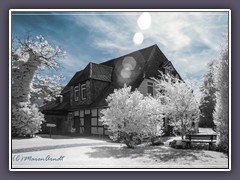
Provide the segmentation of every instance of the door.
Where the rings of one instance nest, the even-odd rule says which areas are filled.
[[[84,134],[87,135],[91,135],[91,118],[90,114],[85,114],[84,119]]]
[[[74,128],[76,129],[76,133],[80,133],[80,121],[79,117],[75,116],[74,119]]]

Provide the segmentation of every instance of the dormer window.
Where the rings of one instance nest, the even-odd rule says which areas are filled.
[[[79,86],[75,86],[74,89],[74,100],[77,101],[79,100]]]
[[[82,84],[81,87],[81,98],[82,100],[86,99],[86,84]]]

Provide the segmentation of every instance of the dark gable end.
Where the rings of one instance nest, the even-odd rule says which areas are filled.
[[[112,83],[107,87],[105,89],[92,105],[92,107],[98,107],[107,106],[107,104],[105,100],[109,94],[113,93],[114,89],[122,88],[126,82],[127,85],[132,87],[132,91],[139,87],[142,82],[145,78],[149,79],[153,77],[158,78],[159,74],[160,76],[159,70],[163,70],[163,65],[170,61],[168,61],[168,60],[162,52],[158,47],[157,45],[153,45],[153,46],[148,47],[131,53],[109,61],[105,62],[102,63],[102,64],[113,67]],[[126,58],[132,58],[136,61],[136,65],[130,77],[125,79],[121,77],[120,76],[121,70],[123,67],[123,63]]]
[[[162,70],[163,65],[169,61],[158,47],[159,46],[156,45],[152,46],[152,50],[150,54],[149,55],[146,65],[146,67],[144,71],[145,75],[145,79],[146,78],[150,79],[152,77],[156,77],[156,79],[159,75],[159,70]]]

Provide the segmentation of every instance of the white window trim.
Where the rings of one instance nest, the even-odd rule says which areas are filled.
[[[77,101],[79,100],[79,86],[75,86],[74,89],[74,100]],[[77,94],[78,92],[78,96],[76,96]]]
[[[85,98],[87,97],[83,97],[83,92],[85,89],[85,96],[86,96],[86,84],[82,84],[81,87],[81,99],[83,100],[87,99]]]

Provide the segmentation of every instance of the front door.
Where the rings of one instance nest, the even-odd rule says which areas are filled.
[[[75,116],[74,119],[74,128],[76,129],[76,133],[80,133],[80,122],[79,117]]]
[[[91,119],[90,114],[85,114],[84,119],[84,134],[87,135],[91,135]]]

